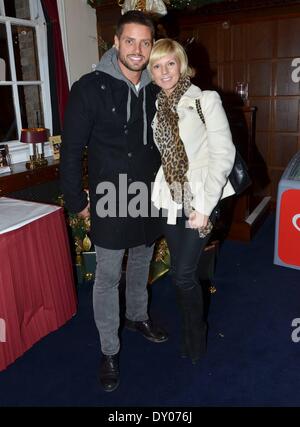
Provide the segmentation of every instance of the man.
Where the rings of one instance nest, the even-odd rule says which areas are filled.
[[[152,140],[151,124],[155,111],[156,88],[151,84],[146,68],[151,50],[154,34],[153,22],[142,13],[137,11],[129,11],[121,17],[117,26],[114,47],[103,56],[95,72],[86,75],[73,85],[65,115],[62,149],[61,170],[61,182],[67,208],[85,218],[91,215],[91,235],[96,251],[97,264],[93,295],[94,317],[100,336],[102,354],[100,370],[100,381],[105,391],[113,391],[119,386],[119,363],[118,358],[120,347],[118,333],[120,321],[118,288],[125,249],[129,249],[126,276],[126,315],[125,326],[131,330],[138,331],[146,338],[157,343],[166,341],[168,337],[166,332],[153,325],[147,314],[148,294],[146,289],[150,262],[153,252],[153,242],[159,236],[154,218],[149,217],[124,214],[124,203],[128,207],[133,196],[124,191],[124,179],[126,179],[126,190],[132,183],[141,182],[148,187],[147,204],[150,199],[150,186],[160,165],[160,156]],[[86,194],[82,188],[82,168],[81,161],[83,149],[88,145],[89,204]],[[113,191],[104,192],[102,183],[113,184]],[[109,215],[105,215],[106,207],[104,201],[113,208]]]

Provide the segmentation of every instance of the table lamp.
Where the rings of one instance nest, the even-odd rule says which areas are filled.
[[[44,144],[48,139],[49,131],[45,128],[36,127],[38,128],[26,128],[21,130],[21,134],[20,141],[23,143],[29,143],[29,160],[26,164],[26,169],[34,169],[38,167],[44,166],[48,164],[48,161],[44,157]]]

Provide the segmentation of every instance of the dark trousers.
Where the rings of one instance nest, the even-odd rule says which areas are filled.
[[[181,318],[181,355],[184,357],[191,357],[193,364],[206,352],[206,342],[207,326],[204,318],[203,295],[202,288],[199,282],[199,263],[201,255],[210,237],[210,234],[204,238],[200,238],[198,231],[187,227],[187,218],[183,216],[177,219],[177,225],[167,225],[167,218],[162,218],[162,230],[168,244],[171,260],[171,267],[170,272],[176,291],[177,303]]]
[[[186,227],[186,216],[177,218],[177,225],[169,225],[166,218],[162,218],[162,230],[168,244],[171,260],[171,268],[170,272],[172,276],[173,283],[179,288],[187,290],[199,283],[198,276],[199,273],[198,266],[201,255],[209,239],[210,235],[204,238],[200,238],[197,230]]]

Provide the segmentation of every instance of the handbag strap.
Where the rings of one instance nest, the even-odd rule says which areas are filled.
[[[201,103],[199,98],[198,97],[195,101],[196,105],[196,107],[198,114],[204,125],[206,124],[205,121],[204,115],[202,110]]]

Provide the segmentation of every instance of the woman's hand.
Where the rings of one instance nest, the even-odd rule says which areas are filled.
[[[80,212],[76,215],[79,215],[77,216],[83,219],[89,219],[90,217],[90,204],[89,193],[88,189],[83,190],[85,191],[87,195],[88,203],[86,207]]]
[[[78,216],[81,218],[86,219],[90,217],[90,203],[88,203],[88,204],[82,211],[78,213]]]
[[[188,222],[191,228],[194,229],[198,229],[202,227],[206,227],[207,226],[209,217],[206,215],[202,214],[197,211],[194,211],[190,214]]]

